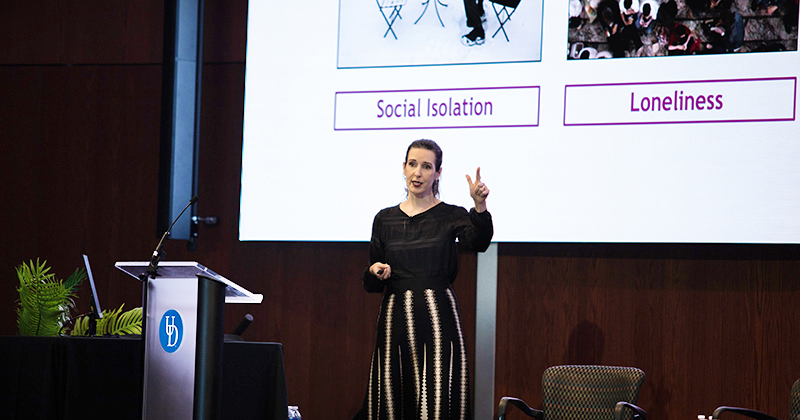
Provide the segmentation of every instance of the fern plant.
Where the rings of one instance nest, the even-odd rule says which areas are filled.
[[[46,261],[40,262],[38,258],[35,264],[31,259],[30,264],[22,263],[16,270],[20,284],[18,290],[20,298],[18,302],[17,313],[18,326],[20,335],[38,336],[57,336],[70,318],[70,311],[75,308],[74,300],[77,289],[86,277],[84,269],[78,269],[65,280],[56,279],[55,273],[51,273]]]
[[[141,334],[142,326],[142,307],[137,307],[122,313],[124,303],[119,308],[112,310],[102,310],[103,317],[96,321],[96,335],[114,335]],[[90,318],[86,315],[76,319],[70,335],[77,336],[87,335]]]

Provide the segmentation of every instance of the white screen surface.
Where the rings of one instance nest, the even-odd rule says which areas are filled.
[[[800,70],[796,28],[788,33],[789,51],[569,60],[576,31],[568,28],[569,2],[522,1],[504,27],[508,41],[501,30],[491,2],[484,2],[486,37],[484,45],[463,46],[459,38],[467,32],[463,3],[450,0],[447,5],[406,1],[388,32],[392,9],[367,0],[340,0],[301,9],[290,3],[251,1],[249,7],[240,222],[240,240],[369,241],[373,216],[382,208],[398,204],[405,198],[402,165],[409,142],[423,137],[435,140],[444,150],[440,190],[442,201],[472,208],[464,174],[474,176],[477,166],[491,191],[487,204],[493,215],[497,242],[640,242],[800,243],[800,124],[796,121],[797,77]],[[754,51],[756,42],[744,45]]]

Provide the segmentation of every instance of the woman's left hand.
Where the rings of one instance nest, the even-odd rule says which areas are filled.
[[[486,204],[485,202],[490,192],[487,186],[482,181],[481,183],[480,167],[478,167],[476,172],[475,183],[467,173],[466,177],[469,184],[470,194],[475,203],[475,211],[482,212],[486,210]]]

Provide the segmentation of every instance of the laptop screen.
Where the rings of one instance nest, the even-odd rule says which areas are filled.
[[[87,255],[83,254],[84,263],[91,288],[92,300],[91,305],[93,305],[93,312],[95,312],[98,318],[102,318],[102,311],[99,303],[99,299],[97,294],[92,272],[89,261]]]

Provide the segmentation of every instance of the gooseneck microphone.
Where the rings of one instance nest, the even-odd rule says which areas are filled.
[[[158,264],[165,254],[162,250],[163,244],[165,239],[170,232],[175,223],[179,220],[182,215],[191,205],[195,204],[199,200],[198,196],[194,196],[175,219],[161,238],[157,246],[154,251],[148,268],[147,273],[153,276],[157,275]]]
[[[234,335],[241,336],[242,334],[254,319],[252,315],[250,314],[246,314],[244,318],[243,318],[235,329],[232,334]]]

